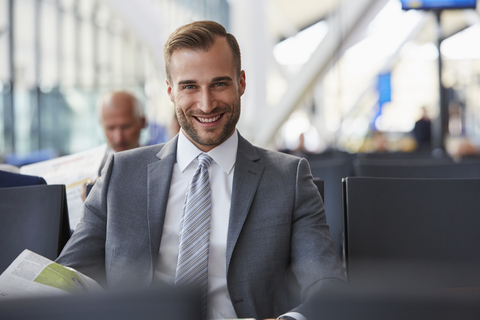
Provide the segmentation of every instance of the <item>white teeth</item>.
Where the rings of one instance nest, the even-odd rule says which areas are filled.
[[[212,118],[201,118],[197,117],[198,120],[203,123],[210,123],[216,121],[220,118],[220,115],[217,116]]]

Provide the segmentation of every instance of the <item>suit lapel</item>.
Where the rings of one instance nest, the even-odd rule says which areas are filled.
[[[258,153],[254,146],[239,135],[238,148],[233,182],[232,197],[228,232],[226,253],[227,269],[228,270],[233,251],[245,221],[263,173],[265,167],[257,160],[260,160]]]
[[[174,165],[176,161],[176,152],[178,136],[165,144],[165,146],[155,155],[160,159],[148,165],[147,184],[147,204],[148,218],[149,238],[153,265],[155,265],[158,255],[160,243],[168,200],[169,192]]]

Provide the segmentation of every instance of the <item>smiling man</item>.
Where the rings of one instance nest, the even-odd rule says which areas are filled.
[[[313,182],[308,162],[304,159],[255,147],[243,138],[236,129],[241,107],[241,99],[246,87],[245,72],[241,70],[240,49],[233,35],[227,33],[220,24],[210,21],[199,21],[181,27],[171,34],[165,46],[165,61],[168,92],[181,127],[179,134],[169,142],[112,155],[86,201],[83,218],[57,261],[80,271],[113,287],[132,285],[147,286],[157,282],[181,285],[197,285],[203,292],[205,312],[202,316],[210,319],[291,317],[300,320],[308,298],[313,293],[344,283],[344,271],[335,250],[326,222],[323,202]],[[290,290],[297,285],[302,289],[296,297]]]
[[[165,56],[166,62],[168,93],[175,106],[177,117],[183,131],[187,136],[200,150],[207,152],[226,140],[233,134],[240,115],[240,98],[244,93],[246,84],[245,79],[245,72],[240,70],[239,51],[238,46],[232,40],[232,48],[229,43],[226,37],[213,38],[209,48],[200,49],[192,50],[190,46],[180,40],[172,41],[170,46],[166,46]],[[238,56],[234,56],[233,52],[237,52]]]

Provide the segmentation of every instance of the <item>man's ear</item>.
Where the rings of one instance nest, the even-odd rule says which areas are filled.
[[[141,123],[141,127],[142,129],[147,127],[147,122],[145,117],[143,117],[140,119]]]
[[[165,81],[166,81],[167,87],[167,94],[168,94],[171,101],[174,102],[173,95],[173,91],[172,84],[171,86],[169,79],[168,81],[168,77]]]
[[[239,85],[240,89],[239,87],[240,96],[242,96],[244,94],[246,87],[246,79],[245,72],[246,71],[242,70],[239,77],[238,81]]]

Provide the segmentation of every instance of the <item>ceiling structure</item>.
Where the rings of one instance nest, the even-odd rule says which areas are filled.
[[[312,25],[329,16],[334,10],[341,0],[324,0],[326,1],[310,0],[295,1],[287,0],[266,0],[265,5],[269,23],[269,27],[273,34],[280,40],[294,35],[298,32]]]
[[[278,131],[288,118],[305,100],[310,95],[315,85],[326,73],[346,50],[366,37],[369,24],[389,1],[385,0],[376,0],[368,1],[350,0],[310,1],[266,0],[266,15],[268,19],[269,30],[279,41],[322,20],[329,21],[329,30],[327,35],[318,46],[317,50],[292,79],[283,97],[276,107],[268,122],[263,123],[255,138],[257,144],[265,146],[271,145]],[[444,10],[441,14],[441,38],[445,39],[473,25],[480,23],[479,7],[475,10]],[[421,12],[426,18],[418,21],[418,24],[406,38],[400,42],[394,53],[385,66],[392,68],[396,62],[403,46],[411,40],[420,43],[435,43],[438,35],[437,21],[432,17],[434,13]],[[374,87],[373,82],[370,90]]]

